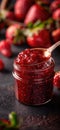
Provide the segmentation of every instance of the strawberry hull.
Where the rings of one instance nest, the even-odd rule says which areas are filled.
[[[11,25],[11,26],[7,28],[6,33],[6,37],[10,42],[12,44],[16,45],[20,45],[24,43],[25,41],[24,34],[23,36],[22,31],[24,27],[19,25],[20,24],[13,24],[15,25]]]

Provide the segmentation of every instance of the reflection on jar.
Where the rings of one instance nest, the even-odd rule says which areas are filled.
[[[49,57],[49,60],[48,58],[43,60],[43,57],[41,60],[41,54],[40,50],[37,50],[37,49],[33,51],[31,49],[27,49],[27,53],[26,51],[24,51],[18,55],[16,59],[14,61],[14,65],[13,65],[14,67],[13,74],[15,81],[15,94],[17,99],[21,102],[28,105],[39,105],[44,104],[50,101],[52,97],[53,89],[53,84],[54,68],[54,61],[52,57]],[[22,58],[26,57],[27,60],[24,59]],[[27,59],[28,60],[29,58],[29,63],[28,63]],[[22,65],[21,62],[21,58],[22,60]],[[30,61],[31,58],[31,63]]]

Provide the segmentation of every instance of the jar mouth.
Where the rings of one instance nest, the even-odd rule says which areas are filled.
[[[35,70],[36,71],[39,72],[37,71],[41,72],[49,69],[52,67],[54,67],[55,62],[53,58],[51,56],[48,60],[44,61],[43,61],[39,63],[28,65],[21,65],[15,63],[15,61],[13,65],[14,69],[15,69],[19,71],[23,68],[37,66],[35,65],[39,65],[48,64],[48,66],[44,67],[41,69],[35,69]],[[34,71],[33,69],[32,71],[32,69],[31,67],[31,70],[32,73]],[[28,69],[25,71],[30,71]],[[49,65],[48,63],[49,61]]]
[[[33,48],[28,50],[37,51],[37,50],[42,51],[40,52],[41,53],[41,56],[40,56],[41,57],[41,61],[35,62],[29,64],[28,63],[25,63],[25,64],[20,64],[20,66],[22,66],[22,67],[33,66],[34,65],[35,66],[36,65],[45,63],[45,61],[48,61],[50,59],[51,55],[50,52],[46,49],[45,48]],[[17,62],[17,65],[18,65],[18,62]],[[46,54],[45,52],[47,52]],[[39,58],[37,57],[37,58]],[[41,56],[42,56],[42,57]],[[15,59],[16,60],[16,59]],[[15,62],[15,61],[14,61]]]

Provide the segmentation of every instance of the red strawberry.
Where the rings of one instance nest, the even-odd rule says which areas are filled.
[[[6,18],[9,19],[14,20],[15,18],[14,12],[10,11],[2,10],[1,12],[2,16],[6,19]]]
[[[10,42],[16,45],[18,45],[16,44],[21,45],[25,40],[25,38],[23,34],[23,26],[18,25],[20,24],[15,24],[13,25],[12,25],[9,27],[8,28],[6,31],[6,38],[10,41],[12,41]]]
[[[25,18],[24,23],[27,24],[31,22],[36,22],[39,18],[39,20],[43,21],[49,18],[50,15],[49,14],[45,8],[41,6],[37,5],[39,4],[35,4],[32,6],[31,7],[28,12]]]
[[[13,20],[15,19],[15,17],[14,12],[10,11],[7,11],[5,12],[6,18]]]
[[[52,36],[55,43],[56,42],[60,40],[60,28],[57,29],[52,32]]]
[[[55,74],[53,82],[54,86],[55,86],[60,89],[60,70],[59,72],[55,72],[57,73]]]
[[[34,33],[32,36],[28,36],[27,39],[28,45],[32,47],[38,47],[47,48],[51,46],[51,42],[50,35],[49,31],[46,29],[42,29],[44,30],[40,30],[38,33]]]
[[[54,20],[60,20],[60,8],[57,9],[57,10],[53,12],[52,16]]]
[[[59,8],[60,8],[60,0],[56,0],[52,2],[50,6],[50,10],[53,11],[54,11]]]
[[[4,40],[0,41],[0,51],[3,55],[7,57],[11,57],[12,53],[11,48],[11,46],[8,40]]]
[[[0,58],[0,71],[4,69],[4,64],[2,60]]]
[[[24,20],[26,14],[29,9],[33,3],[34,0],[19,0],[17,1],[16,1],[14,9],[15,14],[17,19],[20,20]]]

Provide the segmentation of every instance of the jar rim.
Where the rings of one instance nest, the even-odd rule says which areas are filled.
[[[49,53],[47,50],[46,48],[32,48],[29,50],[37,50],[46,51],[48,52],[49,54],[49,57],[46,61],[50,59],[51,56],[50,51]],[[35,65],[33,66],[40,64],[45,63],[45,61],[41,61],[40,63],[33,63],[29,65],[30,64],[20,65],[23,67],[31,66]]]
[[[14,68],[15,69],[19,71],[22,67],[31,67],[37,65],[41,65],[43,62],[43,64],[48,62],[50,59],[54,64],[50,64],[50,65],[41,69],[35,69],[35,71],[40,71],[41,72],[49,69],[54,66],[55,63],[54,59],[51,57],[49,59],[40,63],[33,64],[25,66],[25,65],[20,66],[18,63],[18,65],[14,62],[13,66]],[[34,70],[31,70],[32,73]],[[28,68],[27,71],[29,71]]]

